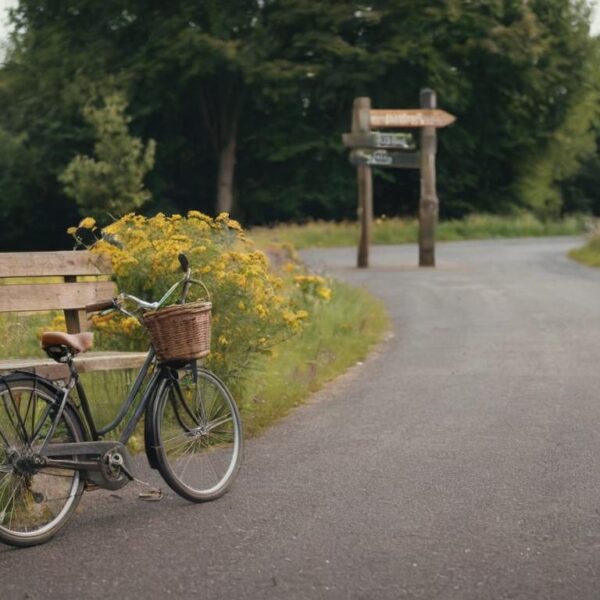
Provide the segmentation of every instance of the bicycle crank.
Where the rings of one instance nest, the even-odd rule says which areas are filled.
[[[107,441],[97,441],[93,442],[83,442],[50,444],[44,452],[45,466],[80,470],[87,481],[99,487],[111,490],[117,490],[133,480],[138,481],[133,474],[132,460],[128,450],[121,442]]]

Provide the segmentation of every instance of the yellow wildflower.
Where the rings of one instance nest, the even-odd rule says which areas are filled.
[[[237,231],[242,231],[242,228],[239,222],[235,220],[231,219],[230,219],[227,224],[230,229],[233,229]]]
[[[319,297],[326,301],[328,301],[331,299],[332,293],[331,289],[323,286],[324,287],[319,287],[316,292]]]
[[[255,306],[255,310],[259,317],[264,318],[268,315],[268,311],[267,310],[263,304],[258,304]]]
[[[91,217],[85,217],[79,224],[79,228],[90,229],[94,228],[96,224],[96,220]]]
[[[203,222],[210,224],[212,223],[212,218],[196,210],[190,210],[187,214],[188,218],[193,219],[197,219]]]

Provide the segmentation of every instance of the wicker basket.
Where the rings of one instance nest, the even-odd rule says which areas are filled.
[[[206,356],[210,352],[211,330],[211,312],[212,304],[208,302],[195,302],[190,304],[174,305],[166,308],[148,312],[143,316],[143,320],[148,329],[158,360],[164,363],[184,361],[196,359]]]

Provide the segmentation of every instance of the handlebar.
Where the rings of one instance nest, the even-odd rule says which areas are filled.
[[[92,312],[96,312],[112,308],[116,308],[115,298],[99,301],[95,303],[89,304],[85,306],[84,310],[89,313]]]
[[[169,298],[180,284],[182,287],[182,291],[179,303],[183,305],[187,296],[191,283],[198,283],[191,279],[192,271],[187,257],[183,254],[179,254],[178,259],[182,269],[185,274],[183,278],[171,286],[159,301],[153,302],[148,302],[129,294],[121,293],[118,297],[100,301],[85,306],[85,312],[97,312],[111,309],[115,309],[130,316],[135,316],[129,311],[125,309],[122,305],[124,301],[129,300],[137,304],[139,309],[150,310],[155,310],[161,307]]]

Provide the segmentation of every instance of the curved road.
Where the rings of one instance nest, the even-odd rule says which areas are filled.
[[[247,447],[246,462],[234,490],[218,502],[192,506],[170,493],[159,503],[140,502],[134,485],[113,494],[101,491],[86,495],[77,515],[52,543],[24,551],[0,546],[0,593],[2,598],[138,598],[265,599],[350,598],[362,599],[599,598],[600,584],[600,272],[569,263],[564,254],[580,240],[556,239],[451,243],[438,245],[438,269],[417,270],[415,247],[381,247],[373,249],[371,270],[356,271],[354,249],[305,252],[306,261],[354,284],[364,285],[384,300],[392,318],[392,334],[364,364],[358,365]]]

